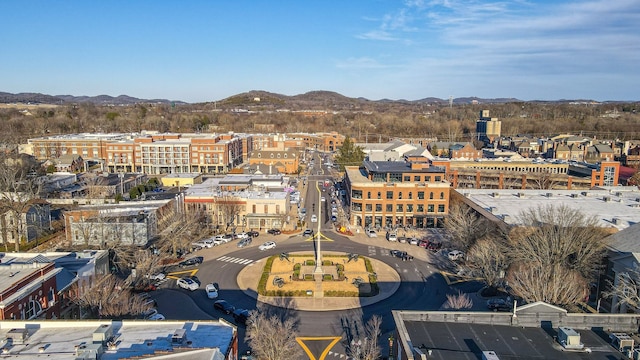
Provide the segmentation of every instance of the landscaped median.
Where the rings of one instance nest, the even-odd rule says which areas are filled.
[[[301,253],[299,254],[282,254],[269,257],[265,263],[258,286],[258,294],[264,296],[312,297],[316,287],[315,276],[316,264],[315,255],[310,253]],[[377,295],[379,291],[376,273],[369,259],[353,254],[339,254],[322,255],[322,281],[321,285],[324,297],[369,297]]]

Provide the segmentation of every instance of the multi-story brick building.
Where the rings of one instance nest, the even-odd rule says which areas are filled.
[[[415,158],[404,161],[364,161],[362,167],[350,166],[345,167],[345,184],[350,212],[350,221],[352,225],[366,227],[389,227],[412,226],[419,228],[441,226],[444,218],[448,213],[450,184],[446,179],[446,171],[444,167],[434,166],[424,158],[420,159]]]

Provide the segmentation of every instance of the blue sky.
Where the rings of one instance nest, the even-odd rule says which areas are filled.
[[[524,100],[586,99],[603,100],[640,100],[640,0],[549,1],[545,0],[486,1],[482,0],[276,0],[144,1],[2,0],[0,4],[0,91],[82,95],[128,95],[143,98],[162,98],[195,102],[219,100],[235,94],[259,89],[291,96],[315,90],[334,91],[350,97],[418,100],[427,97],[513,97]]]

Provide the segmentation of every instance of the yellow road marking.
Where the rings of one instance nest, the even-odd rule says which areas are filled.
[[[324,360],[333,346],[342,338],[340,337],[334,337],[297,337],[296,340],[300,345],[308,356],[310,360]],[[309,348],[304,342],[307,341],[326,341],[328,340],[332,340],[323,351],[317,359],[316,359],[314,355]]]
[[[172,272],[167,274],[167,278],[171,278],[176,279],[182,278],[185,274],[188,274],[188,276],[195,276],[195,275],[198,271],[198,269],[194,269],[190,270],[187,270],[175,272]]]

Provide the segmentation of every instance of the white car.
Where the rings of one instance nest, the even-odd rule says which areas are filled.
[[[199,287],[198,283],[193,280],[189,278],[181,278],[177,280],[177,284],[180,288],[188,290],[193,291],[197,290]]]
[[[147,278],[151,280],[158,281],[164,280],[166,277],[167,276],[163,273],[161,272],[159,273],[146,275]]]
[[[448,256],[449,260],[454,261],[465,258],[464,257],[464,252],[457,250],[453,250],[448,253]]]
[[[311,216],[311,222],[315,223],[315,222],[319,221],[317,219],[317,217],[315,214]]]
[[[376,234],[375,230],[371,229],[366,229],[365,232],[368,237],[377,237],[377,232]]]
[[[322,198],[321,196],[321,202],[325,202],[326,200],[327,199],[323,196]]]
[[[276,243],[272,241],[271,241],[263,243],[259,246],[259,250],[263,251],[271,249],[273,249],[276,247]]]
[[[398,241],[398,238],[396,233],[388,233],[387,238],[387,240],[393,242]]]
[[[246,232],[242,232],[237,234],[234,236],[238,239],[244,239],[249,238],[249,236]]]
[[[203,248],[210,248],[214,246],[214,240],[210,239],[204,239],[206,240],[202,240],[192,243],[192,245],[197,246]]]
[[[214,299],[218,297],[218,290],[215,284],[211,283],[210,283],[206,285],[205,290],[206,293],[208,298],[210,299]]]

